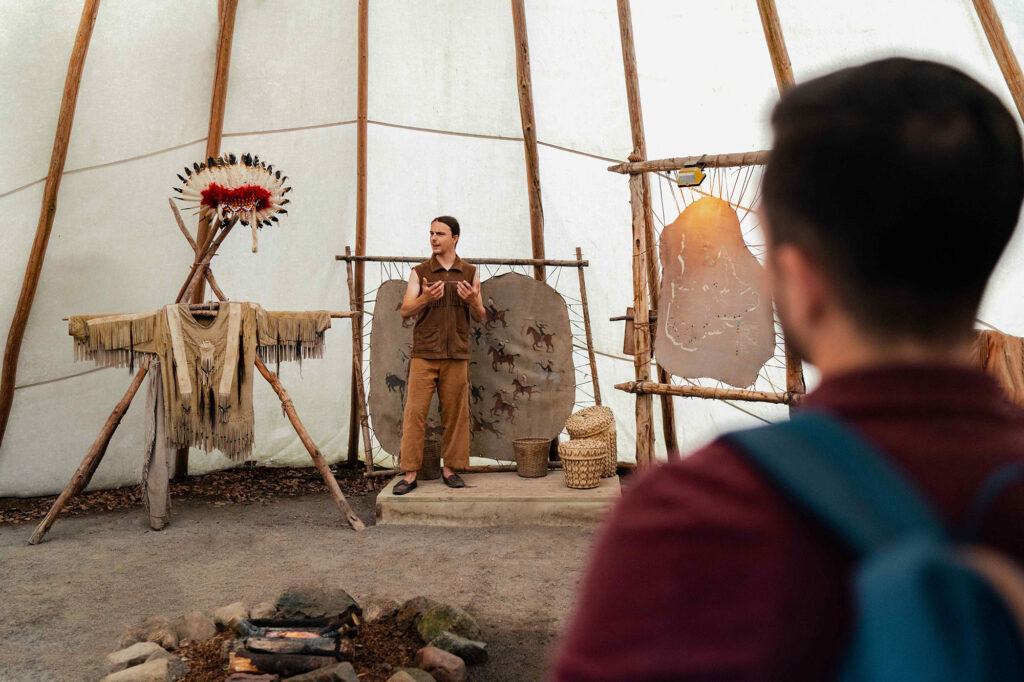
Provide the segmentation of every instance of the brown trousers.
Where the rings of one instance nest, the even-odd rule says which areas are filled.
[[[468,360],[433,360],[413,357],[410,362],[401,447],[401,469],[406,472],[418,471],[422,465],[427,415],[434,392],[438,392],[443,430],[443,464],[454,469],[466,468],[469,464]]]

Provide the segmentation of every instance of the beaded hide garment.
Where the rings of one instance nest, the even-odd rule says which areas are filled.
[[[151,313],[70,317],[69,333],[74,339],[76,360],[92,360],[99,366],[123,366],[133,364],[135,353],[151,353],[158,356],[162,364],[166,440],[173,447],[198,447],[208,451],[217,449],[233,460],[240,461],[250,457],[254,438],[254,415],[251,397],[257,352],[266,363],[323,357],[324,331],[331,326],[328,311],[265,311],[256,303],[223,302],[212,321],[199,322],[186,304],[173,304]]]

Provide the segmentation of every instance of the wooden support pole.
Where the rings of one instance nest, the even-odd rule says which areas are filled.
[[[782,93],[795,83],[791,64],[781,27],[775,0],[757,0],[757,4],[779,91]]]
[[[353,352],[353,365],[352,370],[353,384],[355,388],[355,406],[357,414],[357,422],[359,426],[364,446],[364,453],[366,472],[370,474],[373,470],[373,460],[371,438],[369,428],[362,364],[361,344],[363,320],[362,313],[362,301],[355,299],[353,263],[350,259],[346,264],[348,285],[351,310],[354,314],[352,318]],[[360,349],[359,355],[355,351],[357,345]],[[346,252],[350,255],[350,248],[346,246]]]
[[[55,215],[57,198],[65,164],[79,87],[92,32],[99,6],[99,0],[85,0],[67,71],[49,167],[44,187],[40,213],[19,296],[9,330],[0,377],[0,444],[2,444],[13,402],[19,355],[42,268]]]
[[[793,397],[787,393],[776,393],[743,389],[719,388],[690,385],[678,385],[650,382],[635,381],[616,384],[615,388],[623,391],[640,395],[659,395],[713,399],[789,404]]]
[[[661,172],[684,169],[695,166],[715,168],[763,165],[767,163],[770,152],[766,150],[759,151],[710,155],[701,155],[634,162],[627,162],[609,166],[608,171],[624,174],[630,174],[644,172]]]
[[[93,444],[69,482],[35,530],[29,540],[29,544],[39,544],[62,510],[71,498],[83,490],[90,481],[105,453],[111,438],[141,385],[149,366],[149,357],[142,360],[134,378],[125,394],[117,404],[99,433]]]
[[[633,149],[630,161],[646,161],[646,146],[631,14],[630,0],[617,0],[620,36]],[[659,303],[660,278],[649,176],[645,173],[640,175],[642,204],[644,221],[644,247],[647,251],[645,260],[647,271],[646,276],[650,307],[657,311]],[[675,458],[678,453],[673,403],[666,395],[660,401],[666,449],[670,458]],[[668,372],[659,365],[657,369],[660,382],[669,382]],[[653,462],[653,429],[651,435],[651,449]]]
[[[532,253],[534,259],[543,259],[545,254],[544,235],[544,220],[539,172],[539,160],[532,91],[528,38],[525,11],[525,0],[511,0],[516,46],[516,61],[518,93],[523,134],[530,215]],[[539,281],[545,281],[546,273],[543,265],[534,265],[534,277]]]
[[[782,31],[775,0],[757,0],[759,12],[780,95],[795,83],[792,67]],[[801,358],[792,347],[791,343],[784,337],[783,341],[785,356],[787,394],[802,394],[806,391]]]
[[[602,405],[595,352],[593,342],[587,294],[584,273],[584,269],[581,264],[578,269],[579,284],[589,362],[591,369],[591,375],[595,401],[598,406]],[[582,253],[580,247],[576,247],[576,253],[577,261],[582,262]]]
[[[223,0],[219,5],[219,27],[216,50],[215,74],[211,98],[209,123],[205,158],[220,156],[229,70],[235,20],[238,0]],[[200,220],[196,240],[200,245],[205,242],[211,230],[210,221],[204,218]],[[202,280],[193,292],[192,302],[202,302],[205,294]]]
[[[176,298],[176,303],[189,300],[192,294],[205,278],[205,274],[216,251],[238,221],[238,216],[236,215],[216,233],[212,232],[206,237],[208,245],[201,256],[197,257],[196,261],[192,266],[185,282],[182,286]],[[192,298],[194,303],[201,303],[201,301],[196,301]],[[212,237],[212,243],[209,242]]]
[[[589,260],[534,259],[514,258],[486,258],[460,257],[464,261],[476,265],[544,266],[551,267],[589,267]],[[350,261],[355,263],[366,262],[401,263],[417,264],[423,261],[423,257],[379,256],[359,256],[347,253],[348,254],[335,256],[336,261]]]
[[[1024,74],[1008,40],[1001,20],[991,0],[973,0],[974,6],[980,20],[990,46],[1008,87],[1019,114],[1024,120]]]
[[[629,182],[631,199],[632,215],[634,318],[634,365],[636,381],[649,382],[651,357],[646,278],[647,272],[645,260],[647,256],[645,244],[642,175],[632,175]],[[652,465],[654,461],[653,445],[654,439],[652,419],[652,401],[649,394],[637,394],[635,412],[636,424],[636,461],[638,468]]]
[[[309,453],[314,463],[324,480],[339,509],[348,521],[352,528],[358,531],[365,530],[365,525],[353,511],[349,505],[325,459],[314,443],[298,416],[291,399],[276,375],[268,369],[261,359],[257,356],[255,360],[255,365],[260,374],[266,379],[280,399],[285,413],[303,444]]]
[[[357,169],[355,243],[355,254],[365,255],[366,235],[367,190],[367,136],[368,114],[368,26],[369,0],[358,0],[358,64],[357,87],[357,117],[356,124],[357,138],[356,161]],[[349,436],[347,457],[349,466],[355,467],[358,462],[358,445],[359,441],[357,405],[358,401],[355,375],[353,375],[350,389],[350,411]],[[354,288],[357,301],[362,302],[365,290],[365,267],[363,262],[356,262],[354,274]],[[360,363],[362,356],[362,337],[360,333],[354,352],[358,352]]]

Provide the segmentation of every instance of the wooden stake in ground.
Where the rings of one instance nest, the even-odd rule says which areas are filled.
[[[524,145],[530,214],[532,254],[534,259],[543,259],[545,254],[544,237],[544,220],[539,173],[539,161],[532,92],[529,51],[524,0],[511,0],[513,21],[516,43],[516,61],[518,90]],[[539,281],[545,281],[546,273],[543,265],[534,265],[534,278]]]
[[[0,377],[0,444],[2,444],[13,402],[17,368],[20,350],[41,272],[55,215],[57,198],[65,164],[79,87],[92,32],[99,6],[99,0],[86,0],[69,62],[60,108],[50,163],[44,188],[41,209],[19,297],[9,330]]]
[[[125,394],[117,404],[101,430],[93,444],[69,482],[33,533],[29,541],[33,545],[40,543],[60,512],[72,498],[84,489],[90,481],[104,455],[111,438],[141,385],[149,366],[149,357],[143,359],[133,380]]]
[[[1001,20],[993,5],[991,0],[973,0],[974,6],[978,15],[995,58],[1003,75],[1019,114],[1024,121],[1024,76],[1019,63],[1008,40]]]
[[[629,116],[634,153],[630,157],[631,161],[646,161],[646,146],[636,58],[629,0],[618,0],[618,12]],[[657,249],[654,231],[654,222],[649,177],[641,173],[641,199],[644,222],[644,247],[646,251],[646,276],[650,307],[657,311],[661,279],[656,255]],[[674,412],[674,406],[670,397],[663,395],[660,401],[666,447],[669,459],[678,458],[678,450]],[[658,364],[659,382],[669,383],[670,377],[667,371]],[[649,429],[651,440],[649,447],[653,454],[653,429]]]
[[[314,463],[324,480],[336,504],[353,529],[360,531],[365,530],[365,525],[353,511],[347,502],[322,453],[318,450],[298,416],[291,399],[276,375],[267,368],[261,359],[257,355],[255,363],[257,369],[260,373],[269,383],[281,401],[283,409],[297,434],[309,453]]]

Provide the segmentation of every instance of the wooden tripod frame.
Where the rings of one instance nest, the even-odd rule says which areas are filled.
[[[128,389],[108,418],[90,449],[66,486],[32,534],[29,544],[39,544],[62,510],[70,500],[87,486],[103,457],[112,436],[140,387],[149,367],[150,359],[145,357]],[[326,461],[299,418],[291,399],[278,378],[257,355],[254,366],[271,386],[280,399],[285,413],[322,477],[340,511],[354,530],[361,531],[366,527],[349,505]],[[201,246],[191,237],[174,202],[169,200],[178,225],[194,250],[196,257],[174,303],[186,302],[201,282],[208,282],[220,301],[227,301],[212,275],[210,263],[218,248],[237,222],[236,217],[211,229]],[[337,313],[331,317],[350,317],[345,313]]]

